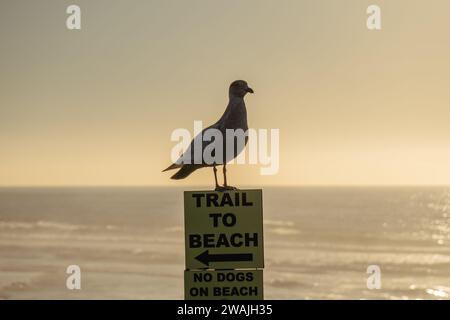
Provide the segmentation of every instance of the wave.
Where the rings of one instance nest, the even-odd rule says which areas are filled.
[[[90,226],[74,224],[63,223],[51,221],[39,220],[40,221],[32,222],[6,221],[0,221],[0,229],[8,229],[12,230],[21,229],[49,229],[63,231],[68,231],[91,230],[97,230],[104,229],[113,231],[119,229],[119,227],[112,225],[107,225],[102,227],[96,226]]]
[[[450,296],[450,287],[440,286],[435,286],[437,287],[430,288],[426,290],[426,293],[433,296],[437,298],[449,298]]]
[[[184,231],[183,227],[179,226],[172,226],[174,227],[169,227],[164,229],[164,232],[169,233],[179,233]]]
[[[285,235],[297,235],[301,233],[297,230],[292,228],[272,228],[274,229],[269,229],[268,232],[278,235],[284,236]]]
[[[264,221],[264,225],[271,226],[288,227],[292,227],[295,225],[294,222],[290,221],[280,220],[273,220],[265,219]]]

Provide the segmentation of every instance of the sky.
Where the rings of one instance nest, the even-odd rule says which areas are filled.
[[[222,114],[228,101],[228,86],[234,79],[245,79],[256,93],[246,97],[249,125],[253,129],[280,129],[280,166],[278,174],[267,176],[260,175],[260,165],[231,165],[228,169],[228,183],[238,185],[450,185],[450,44],[448,40],[450,1],[399,0],[395,1],[366,0],[214,0],[147,0],[31,1],[0,1],[0,186],[145,185],[213,185],[213,174],[210,168],[199,170],[184,181],[169,180],[171,173],[160,172],[171,163],[170,154],[176,143],[169,139],[176,128],[193,129],[194,120],[202,120],[205,125],[213,124]],[[371,31],[366,28],[366,9],[371,3],[381,6],[382,30]],[[66,7],[75,3],[81,7],[81,30],[67,30],[66,25]]]

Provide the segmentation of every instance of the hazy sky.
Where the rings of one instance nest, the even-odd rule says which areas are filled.
[[[192,130],[194,119],[210,124],[220,117],[227,103],[229,82],[236,79],[246,79],[257,93],[246,98],[250,128],[280,128],[280,172],[273,176],[259,176],[259,166],[229,166],[229,182],[238,185],[293,184],[297,185],[450,184],[450,82],[449,1],[311,0],[188,0],[151,0],[28,1],[0,1],[0,185],[154,185],[213,184],[212,169],[201,169],[184,182],[169,180],[170,173],[160,173],[170,162],[170,152],[175,143],[170,141],[171,130],[183,127]],[[382,10],[382,31],[369,31],[366,27],[366,9],[369,4],[379,4]],[[82,12],[82,31],[66,30],[66,7],[74,3],[80,5]]]

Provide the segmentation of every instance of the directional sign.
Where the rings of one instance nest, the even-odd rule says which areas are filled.
[[[225,192],[203,191],[189,191],[184,193],[185,219],[186,269],[227,269],[250,268],[264,268],[263,249],[262,191],[263,190],[240,190]]]
[[[209,266],[211,262],[224,262],[243,261],[247,261],[249,262],[253,261],[253,254],[244,253],[224,254],[210,254],[208,250],[202,253],[196,257],[197,260],[201,262],[206,266]]]
[[[224,299],[237,300],[263,300],[263,270],[239,270],[193,271],[187,270],[185,273],[185,300],[220,300]]]

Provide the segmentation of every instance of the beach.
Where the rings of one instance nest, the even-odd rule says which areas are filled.
[[[263,187],[265,264],[264,275],[264,295],[266,299],[450,299],[450,188],[439,187]],[[183,215],[183,188],[133,187],[65,188],[0,188],[0,299],[183,299],[184,244]],[[68,265],[78,265],[81,269],[81,290],[67,290],[66,285]],[[366,282],[368,277],[367,268],[372,265],[380,266],[381,273],[381,289],[368,289]]]

